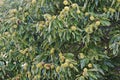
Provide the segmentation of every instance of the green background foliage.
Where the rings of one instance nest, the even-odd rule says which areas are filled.
[[[0,80],[119,80],[120,78],[120,0],[2,0],[5,2],[0,4]]]

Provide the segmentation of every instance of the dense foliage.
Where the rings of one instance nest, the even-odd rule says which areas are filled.
[[[120,78],[120,0],[0,0],[0,58],[0,80],[119,80]]]

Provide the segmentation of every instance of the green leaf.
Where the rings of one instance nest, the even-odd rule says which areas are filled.
[[[81,69],[83,69],[86,65],[87,63],[88,65],[89,61],[88,59],[84,59],[80,61]]]
[[[71,58],[70,59],[74,57],[74,54],[72,53],[65,53],[65,57],[67,58]]]
[[[100,21],[103,26],[110,26],[112,24],[108,21],[102,20]]]
[[[98,80],[97,76],[92,73],[89,73],[90,77],[91,77],[96,80]]]

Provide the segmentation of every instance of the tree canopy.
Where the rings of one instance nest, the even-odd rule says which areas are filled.
[[[0,0],[0,80],[119,80],[120,78],[120,0]]]

